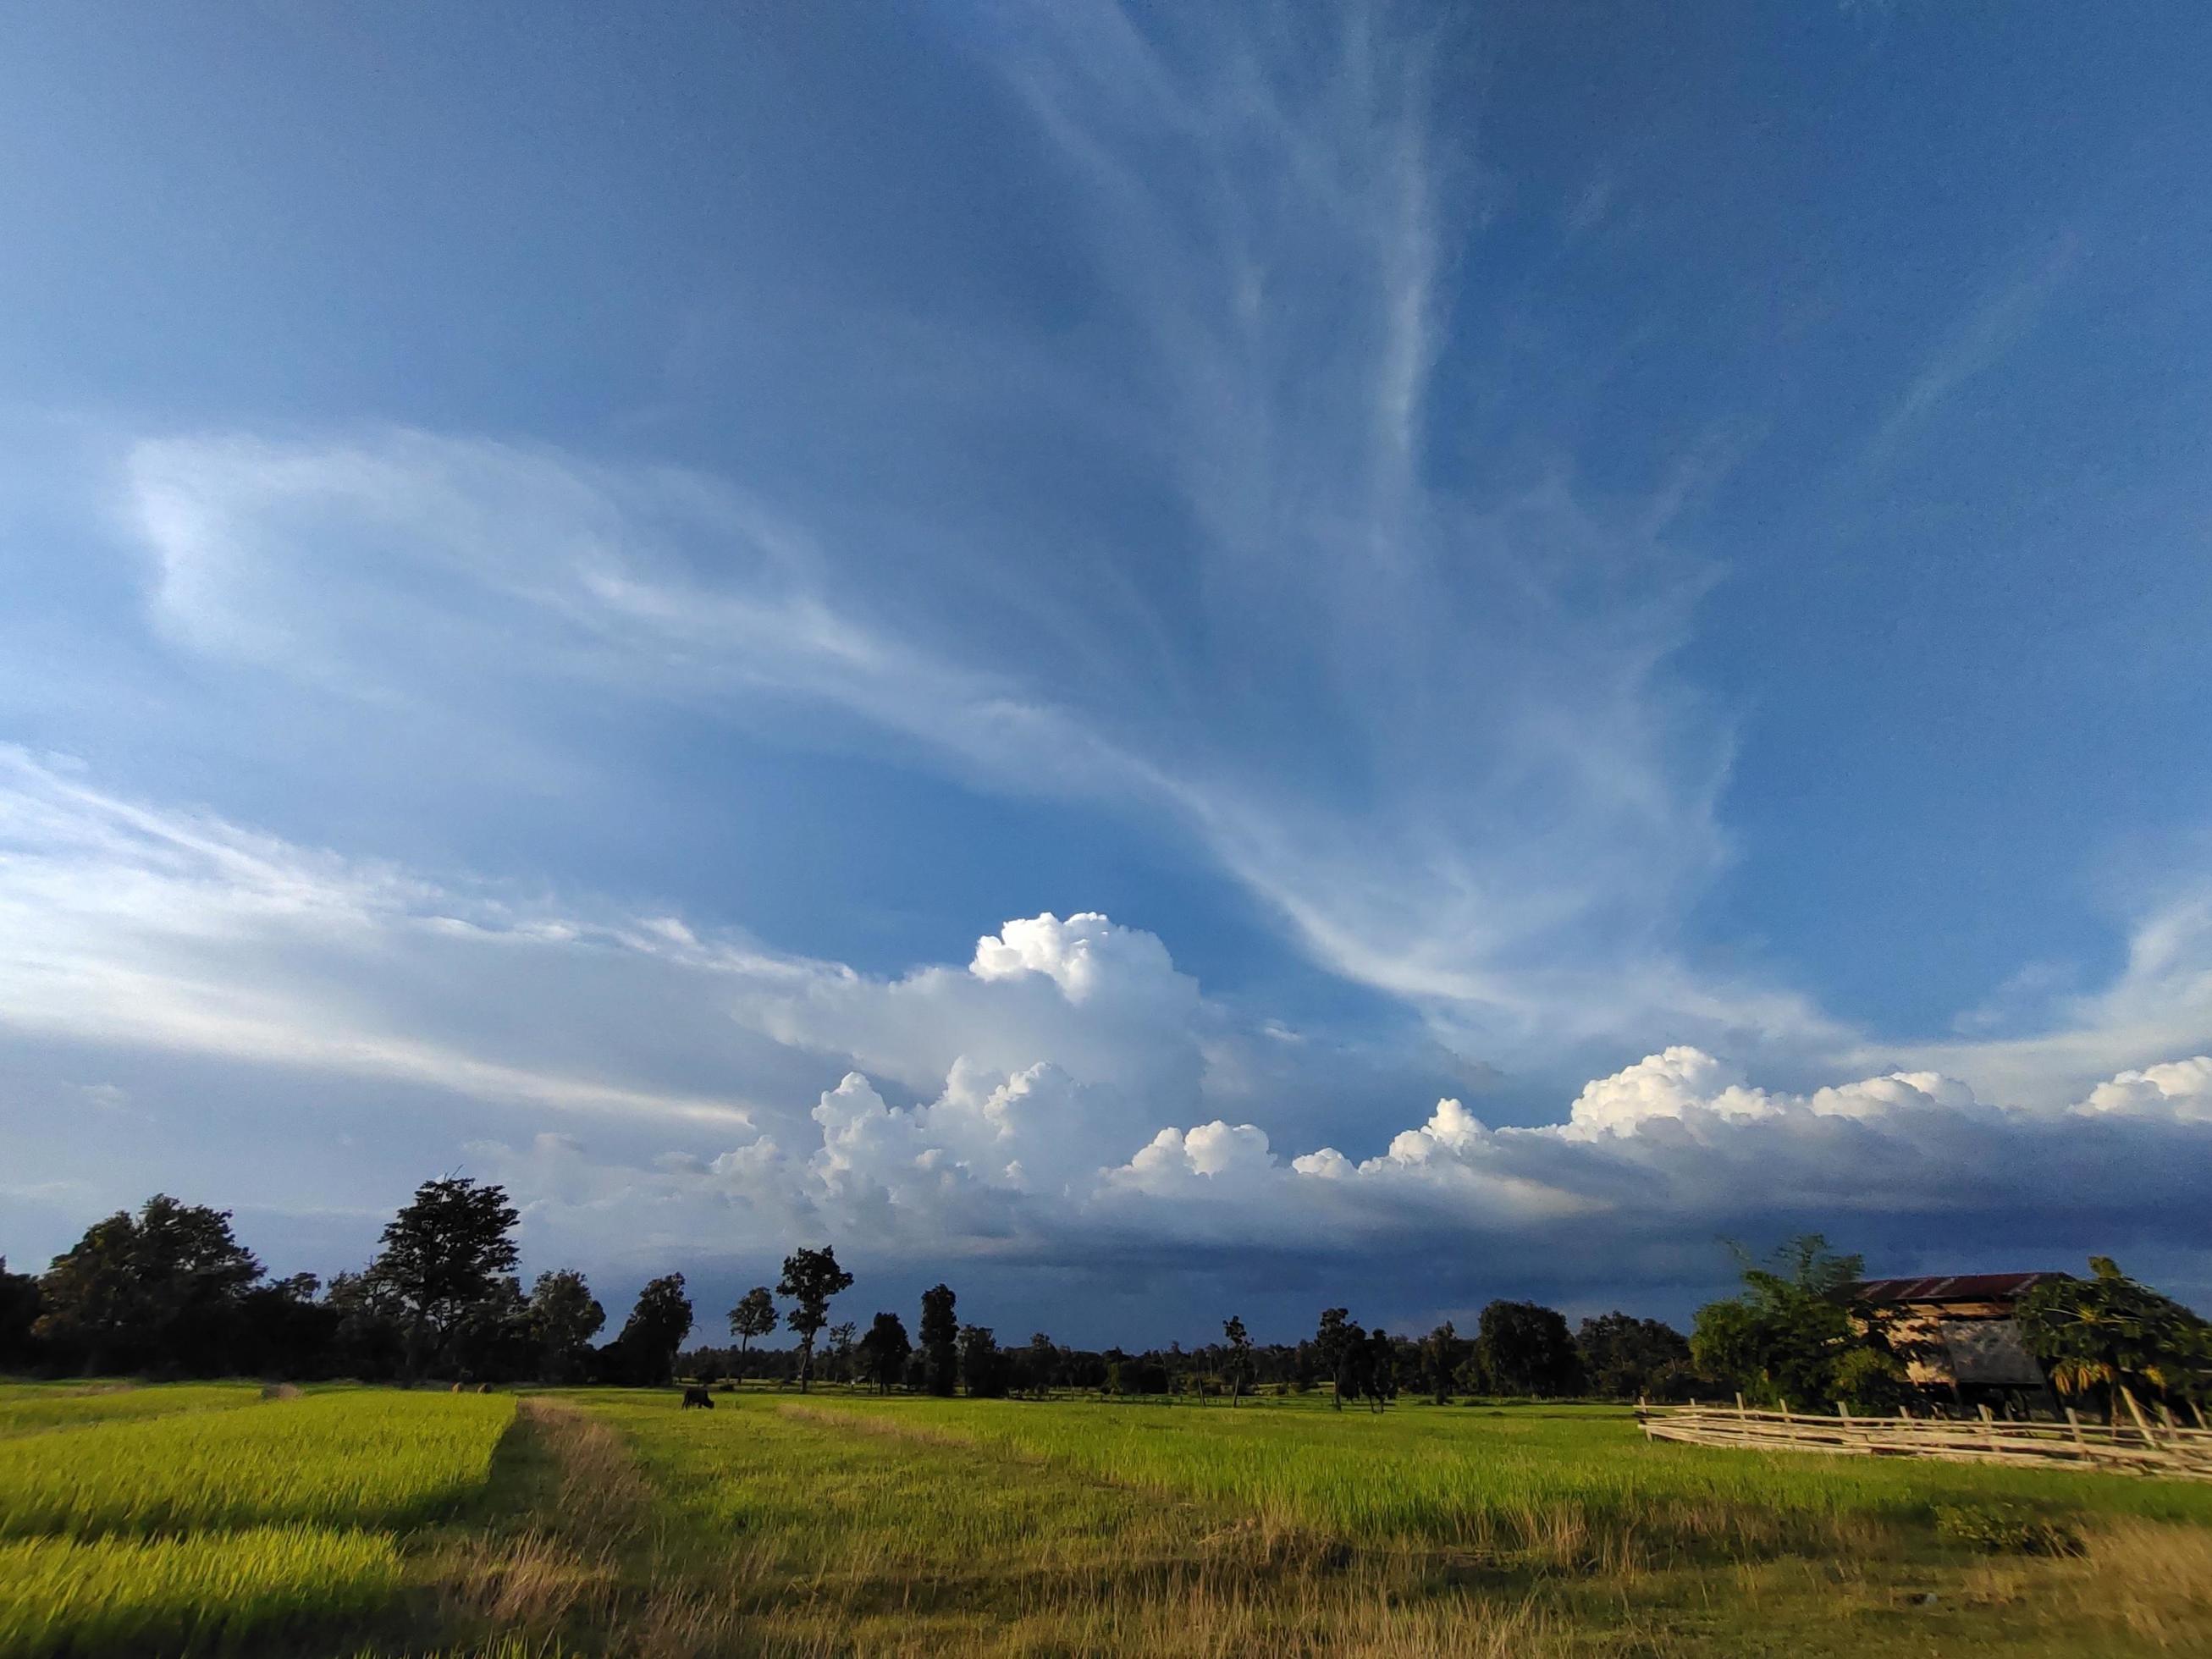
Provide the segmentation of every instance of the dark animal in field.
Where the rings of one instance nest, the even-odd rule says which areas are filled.
[[[714,1403],[708,1389],[702,1386],[687,1386],[684,1390],[680,1408],[699,1407],[708,1409],[714,1409]]]

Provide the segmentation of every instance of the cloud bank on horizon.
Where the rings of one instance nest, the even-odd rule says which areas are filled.
[[[1972,59],[1951,19],[1817,20],[1753,101],[1686,126],[1666,77],[1729,58],[1670,38],[1638,52],[1393,6],[1138,14],[1102,3],[897,21],[890,57],[796,18],[641,28],[637,50],[723,65],[747,97],[667,103],[580,157],[522,155],[486,138],[465,180],[384,144],[392,117],[329,39],[273,33],[210,72],[320,94],[326,149],[277,157],[206,113],[141,100],[137,147],[291,204],[169,272],[158,383],[94,368],[129,307],[72,297],[110,260],[35,203],[15,309],[73,348],[4,410],[15,459],[0,465],[0,1097],[26,1250],[152,1187],[275,1160],[303,1249],[357,1233],[408,1163],[495,1173],[526,1200],[532,1251],[728,1263],[818,1235],[859,1255],[1279,1276],[1284,1262],[1452,1257],[1451,1284],[1557,1284],[1589,1296],[1711,1278],[1711,1239],[1815,1228],[1915,1261],[2136,1246],[2181,1287],[2212,1291],[2201,1189],[2212,1165],[2212,786],[2183,752],[2206,698],[2202,487],[2157,462],[2191,413],[2164,377],[2199,346],[2164,152],[2101,151],[2107,199],[2057,187],[2072,155],[1944,150],[2021,118],[2002,88],[1868,85],[1822,31],[1921,75]],[[1776,101],[1857,131],[1988,94],[1987,122],[1890,133],[1894,159],[1942,155],[1993,204],[1986,223],[1932,196],[1942,166],[1836,179],[1812,133],[1762,125]],[[511,43],[465,33],[381,43],[399,85],[442,60],[501,88]],[[546,108],[623,73],[556,10],[543,24]],[[570,191],[647,256],[636,268],[568,229]],[[566,249],[520,274],[467,191],[512,205],[514,244]],[[376,287],[353,238],[386,191],[398,201]],[[201,362],[189,343],[243,331],[266,349]],[[309,277],[282,283],[252,251],[275,239]],[[2090,332],[2123,302],[2153,345]],[[2106,441],[2066,411],[2127,402]],[[363,364],[446,363],[421,386]],[[2006,61],[2067,63],[2056,37]]]
[[[1364,1155],[1279,1146],[1255,1120],[1332,1065],[1297,1033],[1211,1001],[1154,935],[1090,913],[1017,919],[977,941],[971,960],[882,978],[698,933],[680,918],[560,910],[504,894],[456,891],[387,867],[361,868],[211,819],[131,804],[20,751],[0,751],[0,839],[10,878],[0,893],[0,1001],[11,1029],[36,1036],[185,1053],[428,1088],[505,1109],[465,1153],[522,1196],[533,1249],[635,1261],[672,1251],[769,1258],[795,1237],[828,1238],[860,1263],[966,1257],[1051,1263],[1179,1249],[1387,1259],[1473,1252],[1485,1273],[1542,1273],[1556,1282],[1674,1274],[1717,1235],[1820,1228],[1903,1247],[1925,1229],[1962,1229],[2014,1250],[2121,1235],[2165,1254],[2203,1249],[2201,1182],[2212,1148],[2212,1055],[2191,1055],[2087,1081],[2061,1100],[1994,1101],[1939,1070],[1899,1070],[1797,1093],[1758,1086],[1721,1057],[1679,1043],[1588,1083],[1554,1121],[1494,1127],[1451,1097]],[[810,1066],[839,1074],[813,1097],[714,1091],[714,1078],[803,1077]],[[611,1121],[648,1127],[639,1154],[603,1156],[593,1145]],[[562,1126],[524,1132],[550,1111]]]

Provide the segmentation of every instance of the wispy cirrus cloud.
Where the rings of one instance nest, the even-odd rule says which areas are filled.
[[[2079,237],[2069,230],[2055,238],[2051,248],[1986,294],[1938,344],[1868,444],[1865,459],[1875,466],[1887,464],[1908,435],[1960,387],[2000,364],[2036,324],[2048,303],[2072,272],[2080,254]]]
[[[152,611],[172,641],[370,700],[504,718],[546,744],[544,688],[581,685],[773,723],[783,739],[887,744],[990,789],[1075,796],[1175,830],[1262,901],[1315,961],[1425,1008],[1468,1052],[1509,1055],[1564,1040],[1619,1040],[1656,1022],[1691,1036],[1819,1030],[1819,1015],[1787,988],[1710,969],[1680,952],[1679,923],[1731,855],[1715,809],[1733,750],[1729,721],[1673,668],[1710,572],[1678,546],[1680,492],[1595,504],[1559,454],[1508,487],[1459,477],[1431,385],[1447,325],[1449,274],[1480,207],[1480,176],[1430,97],[1439,40],[1347,12],[1317,40],[1263,20],[1167,22],[1200,35],[1170,50],[1111,5],[1023,13],[994,57],[1066,204],[1058,233],[1084,255],[1085,326],[979,337],[974,356],[1024,386],[1083,386],[1085,418],[1053,423],[1052,468],[1112,482],[1111,492],[1027,490],[1018,518],[900,493],[857,453],[835,501],[784,486],[424,431],[171,435],[128,444],[125,511],[150,552]],[[980,441],[959,392],[898,371],[901,337],[862,329],[823,338],[819,375],[912,450],[900,474]]]
[[[387,866],[303,848],[203,812],[155,806],[106,792],[76,770],[0,745],[0,1025],[21,1034],[121,1048],[151,1048],[402,1082],[506,1105],[729,1125],[750,1121],[744,1092],[707,1085],[709,1054],[758,1081],[760,1055],[742,1055],[706,990],[723,970],[778,979],[809,969],[730,947],[711,950],[665,919],[573,916],[483,890],[467,894]],[[624,1021],[650,1004],[659,1018],[647,1042],[623,1031]],[[651,1004],[656,987],[693,987],[690,998]]]
[[[1395,693],[1342,679],[1336,716],[1371,726],[1349,765],[1361,788],[1300,757],[1278,771],[1255,752],[1297,740],[1263,687],[1272,678],[1291,706],[1306,698],[1299,641],[1232,604],[1208,650],[1231,650],[1243,661],[1192,660],[1184,680],[1217,682],[1219,705],[1188,686],[1159,697],[1133,679],[1101,702],[1053,672],[1062,641],[965,640],[945,620],[895,631],[875,618],[864,565],[837,562],[725,487],[694,475],[601,467],[541,451],[403,432],[304,444],[234,438],[151,440],[131,452],[130,498],[155,560],[149,601],[162,632],[188,648],[305,679],[374,704],[400,701],[528,726],[546,687],[582,688],[717,709],[735,720],[825,716],[933,753],[947,769],[995,789],[1073,796],[1175,824],[1273,906],[1325,964],[1396,994],[1450,1007],[1494,1037],[1564,1019],[1582,1033],[1596,1009],[1617,1024],[1664,1012],[1699,1024],[1811,1022],[1786,994],[1704,980],[1662,948],[1666,920],[1722,856],[1710,809],[1717,769],[1686,790],[1655,767],[1674,715],[1656,675],[1664,647],[1628,618],[1484,651],[1474,632],[1450,641],[1466,664],[1437,665],[1459,694],[1405,704],[1401,731],[1380,705]],[[1510,538],[1573,509],[1557,494],[1517,506],[1489,533]],[[1371,661],[1385,680],[1402,673],[1378,636]]]
[[[2124,965],[2109,983],[2094,989],[2050,998],[2026,1029],[2008,1034],[1902,1046],[1910,1063],[1970,1074],[2008,1097],[2047,1103],[2066,1097],[2099,1077],[2212,1046],[2212,882],[2185,877],[2179,884],[2148,896],[2126,924]],[[1855,1050],[1863,1059],[1900,1051],[1863,1042]]]

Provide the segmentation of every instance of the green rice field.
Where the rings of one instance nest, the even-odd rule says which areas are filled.
[[[319,1634],[385,1613],[404,1588],[401,1538],[483,1491],[495,1452],[515,1413],[513,1399],[348,1389],[296,1398],[266,1398],[257,1385],[94,1390],[12,1389],[0,1400],[0,1652],[11,1656],[296,1650]]]
[[[1236,1408],[1140,1407],[1082,1401],[1040,1413],[1025,1402],[824,1398],[819,1407],[897,1433],[926,1434],[1047,1462],[1124,1485],[1203,1498],[1281,1525],[1309,1528],[1358,1541],[1491,1547],[1529,1522],[1571,1506],[1589,1522],[1676,1532],[1685,1541],[1758,1524],[1817,1528],[1842,1517],[1923,1519],[1938,1504],[2017,1503],[2212,1524],[2212,1486],[2070,1474],[2055,1486],[2048,1474],[1985,1466],[1807,1457],[1782,1460],[1672,1443],[1647,1443],[1621,1408],[1568,1405],[1455,1407],[1395,1407],[1386,1414],[1340,1413],[1267,1400]]]
[[[97,1422],[167,1415],[185,1412],[231,1408],[256,1403],[263,1397],[260,1384],[234,1382],[141,1388],[113,1383],[60,1385],[0,1384],[0,1437],[38,1429],[74,1427]]]
[[[0,1537],[173,1534],[287,1524],[343,1524],[397,1528],[432,1516],[483,1486],[495,1446],[514,1413],[514,1401],[504,1397],[349,1391],[259,1404],[249,1410],[193,1412],[105,1421],[63,1435],[23,1435],[0,1441]]]
[[[341,1387],[267,1400],[252,1386],[0,1388],[0,1657],[180,1654],[495,1656],[869,1654],[1534,1655],[2212,1654],[2212,1487],[2119,1477],[1764,1454],[1647,1443],[1618,1407],[1480,1403],[1334,1413],[1320,1395],[1226,1405],[889,1399],[839,1389],[717,1393],[714,1411],[680,1410],[674,1392],[604,1389],[484,1395]]]

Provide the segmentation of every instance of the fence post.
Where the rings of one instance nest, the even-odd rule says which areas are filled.
[[[2147,1445],[2155,1447],[2158,1443],[2133,1394],[2123,1385],[2118,1389]]]
[[[1978,1412],[1984,1426],[1990,1448],[1993,1453],[2002,1455],[2002,1448],[2001,1440],[1996,1431],[1994,1416],[1989,1406],[1985,1403],[1979,1406]]]
[[[2074,1407],[2069,1405],[2063,1409],[2075,1444],[2087,1456],[2087,1447],[2078,1413]]]

